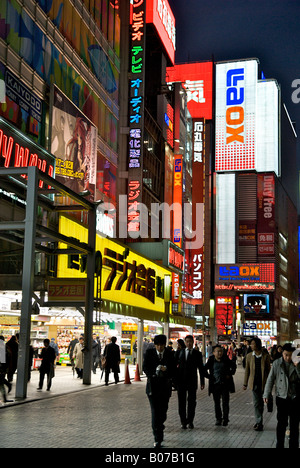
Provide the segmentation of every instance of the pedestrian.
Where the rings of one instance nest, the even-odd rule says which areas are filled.
[[[263,395],[265,387],[271,368],[271,359],[267,350],[262,348],[262,341],[258,338],[254,338],[251,342],[252,353],[247,355],[244,382],[244,390],[247,390],[248,385],[252,391],[256,422],[254,426],[254,431],[263,431],[263,420],[264,406]]]
[[[79,339],[79,343],[76,344],[74,349],[73,356],[75,364],[75,369],[77,373],[77,378],[79,379],[83,379],[83,375],[84,357],[83,351],[84,349],[84,338],[81,336]]]
[[[55,350],[50,345],[50,340],[45,338],[44,343],[44,347],[42,350],[40,357],[43,360],[39,369],[40,375],[38,391],[42,391],[44,380],[45,375],[47,375],[47,391],[50,391],[52,384],[52,380],[54,376],[54,364],[56,357]]]
[[[92,339],[92,351],[93,365],[92,363],[93,369],[93,373],[96,374],[96,370],[99,364],[101,355],[101,345],[99,339],[97,339],[97,335],[95,334],[93,334]]]
[[[242,358],[242,363],[244,370],[246,367],[246,361],[248,354],[249,354],[253,351],[251,349],[249,340],[245,339],[244,342],[242,353],[243,359]]]
[[[58,346],[55,341],[55,338],[51,338],[50,346],[54,349],[56,357],[56,359],[58,358],[60,353],[59,354],[59,350]]]
[[[137,349],[138,351],[137,345],[137,341],[136,339],[133,345],[133,350],[132,348],[133,352],[132,353],[133,365],[135,365],[137,360]]]
[[[159,335],[155,337],[154,342],[155,348],[150,348],[146,351],[143,368],[147,378],[146,392],[150,403],[152,416],[152,428],[155,441],[154,446],[156,448],[160,448],[164,439],[164,426],[167,416],[169,402],[172,392],[172,380],[175,375],[175,361],[174,354],[167,346],[167,337],[164,335]]]
[[[7,368],[7,378],[8,382],[12,383],[14,375],[17,369],[18,357],[18,349],[19,347],[18,342],[17,335],[13,335],[10,339],[6,344]]]
[[[236,362],[229,359],[221,345],[216,345],[213,349],[213,355],[208,360],[205,366],[205,370],[206,376],[209,380],[209,395],[213,395],[215,407],[216,425],[221,427],[222,423],[224,427],[228,426],[229,421],[230,403],[230,393],[235,393],[235,386],[233,377],[236,372]],[[222,399],[223,413],[221,407],[221,398]]]
[[[104,352],[104,356],[106,360],[105,369],[105,385],[108,386],[109,382],[109,376],[110,372],[113,372],[115,381],[115,385],[119,383],[120,366],[121,358],[120,347],[116,344],[117,340],[116,336],[111,338],[111,343],[106,346]]]
[[[73,354],[74,356],[74,350],[77,343],[78,345],[79,341],[77,337],[75,337],[70,343],[68,347],[67,354],[68,352],[69,356],[73,372],[73,376],[74,374],[75,366],[74,359]]]
[[[213,356],[213,350],[212,341],[209,341],[207,345],[206,355],[207,359]]]
[[[193,336],[189,335],[185,339],[185,344],[186,348],[181,350],[179,354],[176,355],[176,364],[177,368],[176,377],[176,383],[178,394],[179,414],[181,422],[181,428],[185,430],[188,424],[190,429],[194,429],[194,421],[197,402],[198,378],[198,370],[200,375],[201,385],[201,390],[205,389],[205,374],[202,353],[194,348],[194,340]]]
[[[10,393],[12,386],[13,385],[6,380],[7,367],[6,360],[7,362],[6,356],[6,352],[5,341],[3,336],[0,336],[0,393],[2,396],[3,402],[6,403],[10,402],[13,400],[8,400],[7,398],[5,386],[7,386],[9,391],[7,392]]]
[[[290,343],[283,345],[282,357],[278,359],[274,362],[266,384],[263,397],[267,405],[275,383],[276,389],[277,421],[277,444],[276,448],[281,449],[285,447],[285,436],[287,427],[290,421],[290,431],[289,448],[299,449],[299,433],[300,411],[300,366],[298,362],[293,362],[292,357],[295,350]]]

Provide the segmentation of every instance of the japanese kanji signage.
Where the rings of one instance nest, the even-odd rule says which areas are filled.
[[[132,251],[126,252],[125,246],[97,234],[96,237],[96,251],[101,253],[103,262],[103,266],[101,272],[102,279],[101,284],[101,295],[103,300],[130,307],[146,309],[151,316],[151,312],[165,313],[164,282],[166,276],[171,276],[170,270],[161,266]],[[69,261],[68,255],[59,255],[58,262],[58,277],[61,283],[64,288],[68,287],[70,282],[69,278],[74,278],[75,282],[79,284],[87,275],[79,268],[75,265],[80,265],[80,254],[77,261]],[[65,236],[80,239],[81,242],[86,243],[88,239],[88,229],[82,225],[61,215],[59,226],[59,232]],[[67,292],[65,288],[65,294],[63,291],[58,293],[62,300],[74,293],[70,290]],[[95,279],[95,297],[97,297],[97,282]]]
[[[133,0],[132,11],[132,18],[130,28],[131,45],[130,56],[130,67],[129,74],[130,78],[129,95],[129,147],[128,170],[129,174],[128,197],[128,233],[139,233],[141,223],[139,206],[142,201],[143,163],[143,152],[144,140],[143,136],[144,122],[145,64],[145,48],[146,18],[146,0]]]
[[[71,279],[67,278],[62,280],[54,279],[49,281],[48,286],[48,298],[49,302],[63,302],[70,303],[84,302],[86,298],[86,281],[78,279]]]

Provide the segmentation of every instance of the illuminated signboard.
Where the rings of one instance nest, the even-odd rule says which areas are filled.
[[[169,58],[173,65],[175,63],[176,35],[175,18],[172,11],[168,1],[166,0],[147,0],[147,9],[146,22],[154,25],[169,57]]]
[[[216,64],[216,171],[234,171],[255,169],[255,149],[257,82],[258,72],[258,61],[254,59],[241,61],[221,63]]]
[[[280,158],[279,129],[280,89],[276,80],[265,80],[263,81],[259,81],[257,87],[257,114],[256,137],[256,168],[258,172],[265,172],[270,171],[274,172],[278,177],[281,173]]]
[[[169,248],[168,263],[168,267],[174,269],[180,273],[184,273],[185,265],[185,256],[184,251],[180,249],[176,246],[172,244],[169,241]]]
[[[170,271],[163,267],[130,250],[125,259],[125,246],[96,234],[96,251],[101,253],[103,262],[102,275],[102,299],[108,301],[128,306],[146,309],[150,312],[156,312],[165,313],[164,287],[165,275],[170,276]],[[78,278],[82,279],[86,278],[86,273],[82,272],[82,259],[80,255],[72,256],[72,262],[69,261],[68,255],[60,255],[58,259],[58,278]],[[88,242],[88,229],[80,224],[61,215],[59,225],[59,232],[63,235],[77,239],[84,243]],[[95,278],[95,297],[97,297],[97,282]],[[60,248],[66,247],[63,243]]]
[[[35,166],[40,170],[53,178],[55,171],[55,159],[41,147],[37,145],[20,132],[5,122],[5,120],[0,117],[0,167],[8,168],[21,168]],[[44,187],[42,180],[40,183],[40,188]]]
[[[183,218],[182,214],[183,192],[183,156],[178,154],[174,156],[174,168],[173,191],[174,214],[173,217],[173,243],[181,248],[183,244]],[[181,283],[179,274],[173,273],[172,284],[173,291],[172,294],[174,304],[179,302]]]
[[[269,314],[270,312],[270,296],[267,294],[245,294],[244,297],[244,310],[245,314],[258,314],[256,315],[265,314]]]
[[[183,237],[182,233],[183,225],[182,213],[183,191],[183,155],[175,155],[174,176],[173,201],[175,206],[174,209],[173,239],[173,243],[179,247],[182,248]]]
[[[280,89],[276,80],[258,80],[258,59],[250,59],[216,64],[216,171],[222,172],[226,171],[255,170],[262,172],[272,171],[280,175],[279,117],[280,111]]]
[[[167,68],[167,75],[166,79],[167,83],[182,82],[187,94],[187,104],[189,112],[194,119],[204,118],[208,120],[212,120],[213,98],[213,62],[201,62],[203,63],[182,64]]]
[[[255,335],[260,336],[271,336],[276,337],[277,335],[277,322],[275,321],[246,321],[243,326],[243,334],[246,336],[251,336]]]
[[[238,285],[249,284],[250,289],[255,285],[260,283],[265,284],[275,283],[275,263],[248,263],[250,264],[238,265],[217,265],[216,270],[216,284],[225,283],[229,286],[231,285],[229,283]]]
[[[233,324],[233,309],[234,297],[216,297],[216,326],[218,335],[224,335],[229,334],[232,328]]]
[[[129,174],[128,181],[128,232],[133,233],[139,233],[141,224],[140,213],[139,207],[142,202],[143,169],[144,125],[144,104],[145,82],[145,44],[146,22],[146,0],[132,0],[132,15],[130,27],[131,48],[130,53],[130,67],[129,74],[130,78],[129,89],[129,162],[128,170]]]

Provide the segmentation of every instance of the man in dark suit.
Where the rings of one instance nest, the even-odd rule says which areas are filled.
[[[227,355],[224,353],[224,349],[221,345],[214,346],[213,355],[209,359],[205,367],[205,372],[206,376],[209,380],[209,395],[213,394],[215,406],[216,422],[216,426],[220,426],[223,422],[224,427],[228,426],[229,420],[229,413],[230,393],[235,393],[235,386],[233,377],[236,372],[236,362],[229,359]],[[221,407],[221,398],[223,403],[223,414]]]
[[[190,429],[194,429],[194,419],[195,415],[198,384],[198,371],[199,371],[201,383],[201,390],[205,389],[205,376],[202,353],[195,349],[194,348],[194,337],[190,335],[185,338],[186,349],[182,349],[177,356],[177,373],[176,380],[178,392],[179,412],[182,429],[186,429],[188,424]]]
[[[104,351],[104,355],[106,359],[105,372],[105,383],[107,387],[108,385],[109,379],[109,375],[112,370],[113,374],[114,372],[115,384],[118,384],[119,380],[120,367],[121,357],[120,350],[119,346],[115,343],[117,342],[117,338],[116,337],[112,337],[111,339],[111,343],[106,346]]]
[[[173,352],[166,347],[167,339],[166,335],[157,335],[154,341],[155,348],[148,348],[145,355],[143,369],[148,379],[147,382],[146,392],[148,396],[151,408],[152,416],[152,427],[155,440],[154,447],[160,448],[164,438],[164,424],[167,418],[167,414],[169,402],[172,392],[172,382],[175,372],[175,361]]]

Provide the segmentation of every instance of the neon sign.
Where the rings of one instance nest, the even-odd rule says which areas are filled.
[[[129,174],[128,191],[128,232],[139,233],[141,224],[139,207],[142,202],[143,161],[144,134],[144,106],[145,84],[145,43],[146,21],[146,4],[145,0],[133,0],[132,3],[130,31],[131,42],[130,63],[130,67],[129,72],[130,76],[129,89],[129,147],[128,170]]]
[[[176,38],[176,33],[175,18],[172,11],[168,1],[166,0],[147,0],[147,23],[154,24],[159,36],[172,64],[176,63],[175,62]]]
[[[38,168],[38,169],[51,177],[54,175],[55,159],[41,147],[39,147],[10,126],[0,117],[0,167],[9,168],[25,168],[34,166]],[[40,181],[39,187],[42,188],[44,183]]]

